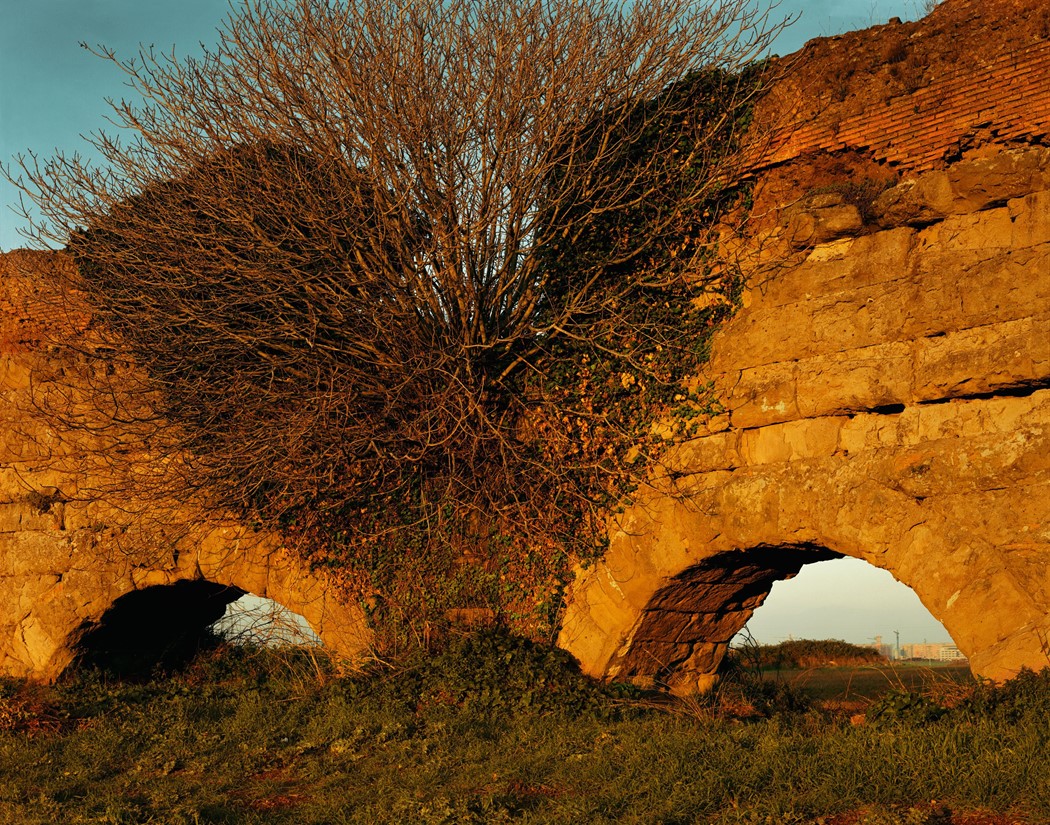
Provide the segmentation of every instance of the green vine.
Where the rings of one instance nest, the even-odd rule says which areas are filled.
[[[700,151],[693,163],[681,163],[681,131],[694,128],[690,117],[671,122],[651,118],[622,152],[621,164],[608,169],[610,175],[624,174],[623,165],[657,162],[664,198],[641,201],[633,211],[619,212],[591,222],[589,233],[545,249],[545,262],[553,271],[551,294],[552,314],[561,296],[575,294],[574,273],[588,268],[589,260],[606,260],[610,243],[631,247],[629,235],[644,223],[661,223],[660,243],[602,273],[598,290],[613,295],[558,335],[538,336],[528,369],[503,387],[506,407],[518,413],[512,436],[527,447],[514,479],[494,473],[490,485],[510,485],[503,502],[515,517],[504,521],[499,512],[441,504],[464,498],[442,486],[456,483],[440,472],[429,478],[417,471],[397,495],[361,501],[333,513],[329,529],[311,540],[316,559],[349,575],[353,588],[373,594],[368,602],[375,626],[383,632],[386,646],[429,644],[446,633],[450,614],[462,613],[539,638],[554,638],[573,564],[598,560],[607,549],[607,513],[625,505],[671,444],[696,435],[705,419],[720,412],[710,384],[696,384],[695,377],[708,357],[712,334],[739,306],[743,276],[718,246],[718,221],[750,206],[750,189],[713,180],[706,200],[682,211],[676,193],[686,177],[709,172]],[[713,72],[691,77],[667,92],[699,101],[693,115],[702,120],[726,115],[725,94],[739,97],[741,84],[757,83],[758,69],[741,79]],[[741,104],[725,121],[721,151],[732,152],[750,117],[750,107]],[[378,535],[386,529],[389,540],[365,542],[356,537]],[[358,520],[356,531],[339,529],[346,518]],[[587,211],[595,206],[582,199],[571,208]],[[519,531],[522,522],[536,525],[527,535]]]

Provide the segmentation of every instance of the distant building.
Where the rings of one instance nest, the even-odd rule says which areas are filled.
[[[939,661],[945,662],[966,661],[966,656],[960,651],[956,645],[952,644],[944,644],[939,653]]]
[[[950,662],[965,661],[966,657],[955,644],[949,643],[923,643],[901,645],[902,656],[907,659],[914,659],[943,662]]]
[[[893,646],[882,642],[882,635],[876,635],[870,647],[875,649],[882,657],[888,660],[894,660],[894,653]]]

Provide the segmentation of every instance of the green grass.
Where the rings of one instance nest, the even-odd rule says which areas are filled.
[[[0,823],[665,823],[861,823],[899,825],[927,822],[931,799],[959,811],[1009,812],[1014,822],[1050,822],[1050,671],[1026,677],[1007,691],[982,690],[933,722],[897,721],[891,712],[866,725],[852,725],[847,716],[812,707],[782,683],[737,681],[713,697],[673,702],[593,685],[571,670],[564,656],[491,634],[431,661],[342,679],[303,655],[236,650],[199,662],[185,674],[139,684],[114,684],[90,673],[50,689],[0,681]]]
[[[901,689],[921,692],[929,690],[947,691],[957,686],[966,687],[973,681],[968,666],[953,664],[882,663],[878,665],[867,665],[855,667],[830,667],[798,669],[769,670],[765,672],[766,678],[779,679],[817,699],[870,699],[888,691]]]

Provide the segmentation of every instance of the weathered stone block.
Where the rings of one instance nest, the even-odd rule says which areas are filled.
[[[865,411],[908,402],[912,395],[911,347],[903,343],[888,343],[821,357],[799,362],[796,395],[799,414],[806,418],[845,412]]]
[[[921,226],[941,220],[953,212],[954,195],[949,177],[946,172],[934,172],[904,181],[882,193],[872,206],[880,225],[887,228],[914,225]]]
[[[976,212],[1038,191],[1050,189],[1050,148],[1036,146],[1001,151],[987,157],[963,161],[952,165],[946,172],[953,197],[952,210],[958,212]]]
[[[821,417],[794,421],[747,430],[742,435],[740,453],[750,466],[787,462],[815,458],[829,457],[837,451],[842,420],[835,417]]]
[[[62,523],[62,504],[49,505],[47,510],[42,511],[39,505],[34,505],[24,499],[20,502],[0,503],[0,533],[11,533],[24,530],[39,531],[60,530]]]
[[[953,332],[940,337],[920,339],[914,345],[914,399],[919,400],[940,399],[991,392],[998,389],[1021,386],[1045,379],[1050,375],[1050,313],[1037,316]]]
[[[863,221],[856,206],[842,202],[841,196],[831,195],[823,195],[804,203],[802,207],[787,211],[787,222],[785,236],[792,247],[796,249],[806,249],[840,238],[858,234],[863,228]]]
[[[1050,278],[1044,274],[1050,271],[1050,245],[995,257],[977,263],[961,272],[957,282],[961,305],[963,327],[997,324],[1043,314],[1050,310]]]
[[[1013,229],[1010,239],[1011,249],[1021,250],[1039,245],[1050,243],[1050,188],[1040,191],[1035,191],[1022,198],[1012,201],[1007,205]]]
[[[932,171],[904,181],[881,194],[873,205],[881,226],[923,225],[943,219],[949,215],[978,212],[1039,190],[1050,188],[1048,149],[1044,147],[1000,151],[992,156],[958,162],[944,171]]]
[[[796,399],[796,386],[798,379],[798,366],[787,361],[744,370],[731,382],[716,382],[716,389],[723,385],[728,393],[726,406],[729,411],[731,425],[736,429],[750,428],[797,418],[800,413]]]
[[[733,333],[733,347],[722,346],[727,339],[717,335],[712,344],[712,357],[707,370],[711,375],[731,373],[736,370],[789,361],[811,354],[814,350],[814,335],[807,318],[807,303],[797,302],[777,309],[757,305],[753,308],[741,312],[727,323],[724,331]],[[743,348],[735,346],[738,340]]]
[[[33,577],[43,574],[57,573],[68,569],[70,558],[70,544],[65,534],[45,531],[25,531],[6,535],[0,541],[0,574],[14,577],[21,576]]]
[[[735,431],[723,432],[699,438],[692,439],[674,447],[664,459],[663,464],[670,472],[681,473],[706,473],[715,470],[733,469],[743,462],[739,452],[740,432]]]
[[[19,394],[27,391],[31,387],[33,371],[31,363],[25,358],[5,354],[0,356],[0,386],[4,395],[10,398],[21,397]],[[6,415],[11,415],[14,411],[8,411]]]
[[[940,256],[963,260],[971,256],[978,259],[991,256],[1012,248],[1014,232],[1011,216],[1007,208],[997,208],[982,212],[953,215],[921,232],[919,238],[920,246],[936,248]]]
[[[875,448],[879,442],[878,431],[883,422],[879,420],[886,417],[869,415],[857,415],[844,421],[839,430],[838,450],[848,457]]]

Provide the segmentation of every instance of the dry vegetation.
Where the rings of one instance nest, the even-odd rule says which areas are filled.
[[[42,689],[0,680],[0,821],[24,823],[448,823],[703,823],[729,825],[1036,825],[1050,817],[1049,752],[1050,672],[1026,674],[998,689],[968,685],[950,709],[941,704],[936,678],[920,690],[891,691],[869,703],[866,723],[856,724],[782,681],[749,677],[728,681],[713,696],[655,701],[626,686],[599,686],[581,677],[564,655],[497,632],[464,638],[445,654],[395,670],[341,678],[307,655],[243,648],[218,650],[179,675],[123,685],[97,673],[82,673],[56,688]]]
[[[139,495],[153,484],[160,499],[195,500],[282,533],[315,562],[330,566],[382,616],[432,624],[450,607],[481,607],[549,632],[571,559],[601,553],[608,513],[660,457],[653,421],[669,418],[667,436],[685,432],[711,401],[686,381],[702,362],[710,329],[731,307],[739,279],[720,252],[713,222],[736,204],[737,149],[760,81],[751,65],[778,29],[751,2],[664,0],[622,6],[610,0],[509,3],[421,0],[409,3],[252,0],[229,16],[217,48],[187,62],[148,51],[119,65],[146,104],[114,106],[123,134],[94,139],[106,165],[94,169],[77,157],[23,158],[20,183],[50,222],[35,227],[36,238],[66,244],[78,267],[58,285],[65,310],[84,303],[96,321],[81,340],[57,342],[64,351],[136,369],[96,368],[94,396],[51,394],[51,414],[110,445],[93,459],[110,464],[133,461],[120,439],[146,446],[150,471],[129,474]]]

